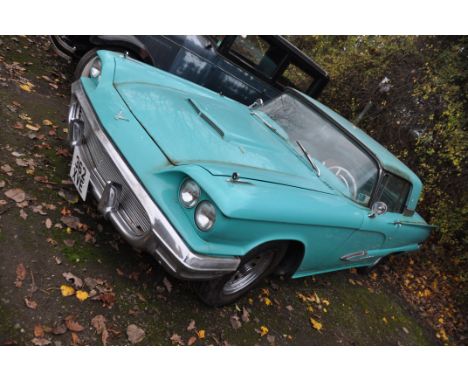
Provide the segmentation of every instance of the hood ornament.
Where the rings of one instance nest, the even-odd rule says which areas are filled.
[[[130,120],[123,115],[123,111],[121,109],[114,117],[115,120],[121,120],[128,121]]]
[[[237,172],[233,172],[231,176],[232,177],[227,178],[227,181],[231,183],[244,184],[246,184],[251,185],[252,183],[246,181],[240,180],[240,177],[238,173]]]

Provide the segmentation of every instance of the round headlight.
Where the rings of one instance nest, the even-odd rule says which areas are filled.
[[[90,77],[94,78],[98,78],[101,74],[102,66],[100,59],[96,57],[93,62],[89,72]]]
[[[187,208],[191,208],[195,206],[200,198],[201,192],[200,188],[196,182],[190,179],[186,179],[183,183],[179,191],[179,199],[183,206]]]
[[[214,207],[211,203],[207,201],[203,201],[197,206],[195,213],[195,222],[198,228],[203,231],[207,231],[211,229],[215,223],[216,217],[216,211]]]

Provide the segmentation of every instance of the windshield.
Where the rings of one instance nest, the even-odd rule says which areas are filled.
[[[300,154],[304,155],[300,145],[305,149],[317,166],[323,169],[322,173],[334,186],[338,188],[358,203],[365,205],[369,203],[372,191],[377,181],[378,175],[378,167],[374,160],[350,138],[334,124],[323,117],[311,106],[289,94],[285,93],[263,105],[260,109],[281,126],[288,135],[288,139]]]

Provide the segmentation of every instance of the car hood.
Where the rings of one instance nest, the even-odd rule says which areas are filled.
[[[201,91],[195,84],[193,92],[150,82],[115,82],[114,86],[130,110],[148,134],[174,165],[187,164],[196,164],[202,166],[215,176],[229,176],[236,172],[243,178],[252,179],[303,188],[329,193],[334,193],[332,189],[321,181],[305,162],[293,151],[287,142],[267,127],[261,120],[269,118],[265,115],[253,115],[250,109],[232,100],[215,93]]]

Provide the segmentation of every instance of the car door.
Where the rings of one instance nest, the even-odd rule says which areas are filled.
[[[363,221],[361,228],[353,234],[343,247],[342,251],[347,252],[340,256],[341,263],[356,263],[356,265],[364,263],[371,263],[377,259],[382,253],[381,249],[386,249],[397,248],[405,244],[405,227],[400,224],[402,214],[411,186],[409,182],[389,172],[385,172],[379,185],[374,201],[382,203],[386,206],[386,211],[382,214],[373,214],[370,208],[363,208],[360,213],[365,215]]]

